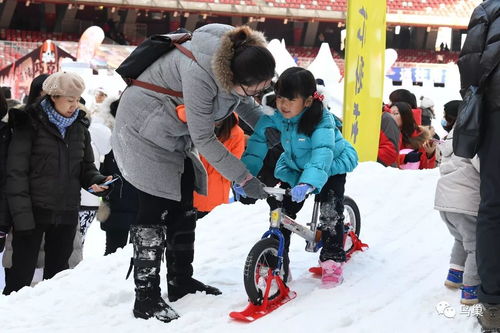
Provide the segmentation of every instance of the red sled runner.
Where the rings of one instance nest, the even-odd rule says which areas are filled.
[[[264,302],[260,305],[256,305],[251,302],[248,305],[243,311],[239,312],[234,311],[229,314],[230,317],[236,320],[247,322],[252,322],[270,313],[296,297],[296,293],[290,290],[283,282],[279,276],[270,274],[267,278],[266,282],[267,286],[264,296]],[[277,283],[279,290],[278,294],[274,299],[269,299],[269,293],[273,280]]]

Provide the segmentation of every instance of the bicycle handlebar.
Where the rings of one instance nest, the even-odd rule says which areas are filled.
[[[276,196],[277,195],[291,195],[291,189],[287,189],[270,187],[264,187],[264,191],[270,195]],[[311,188],[307,191],[307,194],[311,194],[314,190],[315,189]]]
[[[270,187],[264,187],[264,191],[270,195],[284,195],[289,194],[289,189],[278,188]]]

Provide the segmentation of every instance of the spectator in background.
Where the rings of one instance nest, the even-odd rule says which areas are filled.
[[[30,90],[26,101],[26,105],[30,105],[38,101],[39,98],[45,94],[42,87],[44,82],[48,77],[50,75],[46,74],[41,74],[36,77],[32,81],[30,86]]]
[[[0,88],[7,102],[8,107],[9,109],[14,108],[19,108],[23,105],[22,104],[20,101],[13,99],[12,98],[11,88],[6,86],[0,87]]]
[[[0,93],[0,254],[4,250],[6,235],[9,231],[11,227],[11,218],[8,210],[7,199],[5,194],[6,172],[6,165],[8,146],[11,136],[11,130],[7,123],[8,115],[8,109],[7,102],[1,90]]]
[[[0,234],[2,231],[1,225],[5,226],[3,232],[9,235],[3,238],[5,242],[5,251],[2,260],[2,264],[5,270],[5,276],[7,277],[12,266],[12,241],[13,233],[9,233],[10,229],[10,225],[0,221]],[[33,79],[30,86],[29,94],[26,101],[26,105],[30,105],[36,102],[40,96],[44,95],[42,87],[44,81],[50,75],[46,74],[41,74]],[[0,135],[3,139],[3,146],[5,150],[0,157],[3,162],[2,167],[5,167],[7,156],[7,144],[10,137],[3,135],[8,133],[4,132]],[[43,260],[38,259],[36,267],[41,269],[43,266]],[[8,207],[0,207],[0,211],[4,217]],[[0,191],[4,188],[5,182],[0,185]],[[7,122],[7,114],[4,119],[5,123]],[[7,107],[7,103],[5,101],[5,107]],[[13,114],[16,109],[12,109]],[[3,130],[7,130],[6,126]],[[34,276],[38,276],[37,272]],[[15,118],[14,114],[12,118]],[[10,135],[9,131],[8,135]]]
[[[391,104],[398,102],[404,102],[410,105],[416,124],[420,126],[422,123],[422,110],[418,108],[417,104],[417,100],[415,95],[409,91],[405,89],[397,89],[390,94],[389,97]]]
[[[436,144],[431,140],[431,135],[428,130],[416,124],[412,110],[409,104],[402,102],[396,102],[391,107],[391,113],[395,121],[401,132],[401,138],[399,142],[400,152],[398,159],[398,166],[403,169],[410,168],[411,164],[408,163],[419,163],[418,169],[423,169],[434,168],[436,156],[435,157]],[[404,149],[412,150],[408,153],[403,153]]]
[[[429,98],[422,96],[420,99],[420,108],[422,111],[422,125],[426,126],[430,126],[433,118],[434,120],[435,118],[434,106],[434,102]]]
[[[498,145],[500,141],[500,70],[498,64],[500,57],[500,50],[498,46],[500,38],[500,1],[494,0],[483,1],[474,11],[469,24],[466,39],[462,49],[458,63],[461,76],[461,90],[462,96],[470,86],[478,86],[484,76],[490,74],[486,82],[482,100],[483,125],[481,143],[478,154],[481,162],[480,183],[480,192],[481,198],[477,222],[477,264],[481,283],[478,293],[478,299],[482,306],[482,315],[477,317],[483,330],[494,331],[500,331],[500,193],[500,151]]]
[[[382,113],[381,126],[379,140],[379,146],[378,151],[377,162],[378,162],[387,167],[389,166],[398,167],[399,145],[401,133],[399,128],[395,120],[391,115],[390,110],[387,110],[390,112],[383,111]]]
[[[445,131],[450,132],[456,120],[458,113],[458,109],[462,101],[460,100],[453,100],[451,101],[450,101],[444,105],[444,115],[441,121],[441,125]]]
[[[88,106],[88,110],[90,114],[92,118],[97,111],[98,113],[98,110],[99,106],[103,103],[108,96],[108,94],[103,87],[99,87],[94,90],[94,100],[91,101]]]

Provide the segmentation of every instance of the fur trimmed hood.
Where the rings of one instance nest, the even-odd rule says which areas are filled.
[[[191,41],[186,43],[193,53],[198,64],[214,78],[219,87],[228,93],[231,93],[233,86],[233,74],[231,70],[231,63],[234,53],[234,40],[240,40],[240,44],[244,38],[246,45],[250,45],[267,47],[267,43],[264,35],[260,32],[253,30],[247,26],[235,27],[229,25],[213,23],[205,25],[194,31]]]
[[[245,45],[258,46],[267,47],[267,42],[262,32],[256,31],[247,26],[240,26],[228,32],[221,38],[221,42],[212,60],[212,69],[218,82],[226,91],[230,92],[233,87],[233,74],[231,70],[231,63],[234,53],[234,43],[233,41],[238,34],[245,34],[246,38]]]

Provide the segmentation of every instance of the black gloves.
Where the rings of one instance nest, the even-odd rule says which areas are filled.
[[[404,162],[405,163],[412,163],[419,162],[421,157],[422,153],[417,150],[414,150],[405,155]]]

